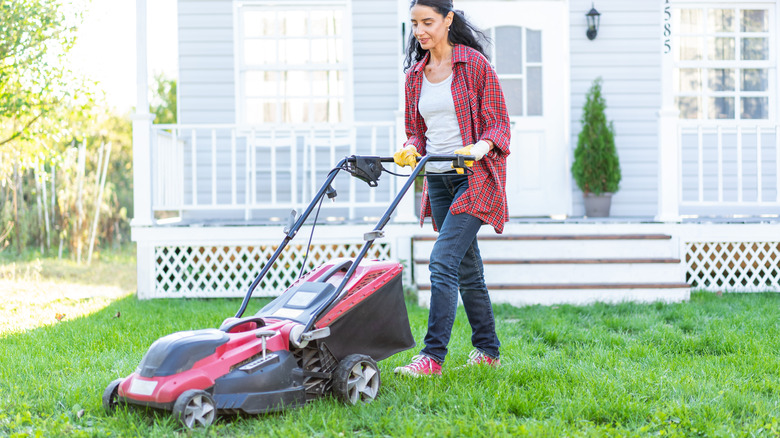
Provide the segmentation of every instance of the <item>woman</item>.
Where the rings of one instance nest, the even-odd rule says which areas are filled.
[[[472,343],[474,347],[467,365],[500,365],[499,349],[491,303],[483,276],[483,268],[476,237],[479,228],[485,223],[492,225],[497,233],[501,233],[508,218],[505,190],[506,158],[509,153],[510,131],[508,113],[496,74],[486,59],[479,39],[485,36],[470,24],[459,11],[453,11],[452,0],[411,0],[412,37],[406,55],[405,119],[408,138],[403,148],[393,156],[397,165],[416,166],[416,157],[427,154],[462,154],[475,156],[471,175],[460,174],[447,163],[427,163],[425,172],[440,174],[426,177],[423,192],[421,222],[430,215],[439,233],[430,257],[431,295],[428,329],[423,350],[408,365],[396,368],[394,372],[417,377],[441,374],[456,313],[459,290],[472,331]]]

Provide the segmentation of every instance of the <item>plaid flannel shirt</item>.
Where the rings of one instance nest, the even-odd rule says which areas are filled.
[[[509,154],[510,134],[510,124],[504,98],[497,75],[486,59],[477,51],[467,46],[454,45],[452,57],[452,93],[460,132],[465,146],[489,138],[495,147],[472,167],[473,173],[469,178],[469,187],[463,195],[454,201],[450,208],[452,214],[468,213],[493,226],[497,233],[503,233],[504,223],[508,221],[508,212],[505,187],[506,183],[506,159]],[[403,146],[414,145],[422,156],[426,154],[426,126],[418,107],[425,66],[429,58],[429,52],[422,60],[413,66],[406,75],[405,96],[405,124],[407,140]],[[426,181],[423,188],[420,223],[423,224],[425,218],[432,216],[428,198]]]

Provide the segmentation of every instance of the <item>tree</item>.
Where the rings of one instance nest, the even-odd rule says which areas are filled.
[[[604,193],[613,193],[617,191],[621,177],[621,172],[614,137],[614,128],[612,122],[608,122],[605,114],[606,104],[601,92],[601,78],[597,78],[594,82],[586,97],[581,120],[583,130],[579,133],[577,146],[574,152],[574,161],[572,165],[572,174],[579,188],[585,193],[592,193],[598,196]]]
[[[156,74],[154,79],[155,83],[150,106],[150,112],[155,115],[154,123],[159,124],[175,124],[177,120],[177,83],[175,79],[168,79],[162,74]]]
[[[28,141],[37,136],[36,125],[44,123],[47,115],[61,109],[64,105],[71,109],[79,109],[72,102],[89,99],[87,87],[69,70],[66,55],[74,43],[77,17],[67,16],[58,0],[0,0],[0,92],[0,147],[14,141],[19,152],[30,152],[29,147],[35,148],[36,142]]]

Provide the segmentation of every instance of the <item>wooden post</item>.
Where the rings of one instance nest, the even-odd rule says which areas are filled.
[[[77,210],[77,217],[74,235],[77,253],[77,263],[81,264],[82,248],[82,232],[81,234],[83,215],[83,190],[85,169],[86,151],[86,139],[79,147],[78,153],[77,176],[77,200],[76,204]]]
[[[40,181],[39,162],[36,158],[33,170],[33,176],[35,181],[36,193],[36,200],[39,223],[40,247],[41,253],[44,254],[44,241],[45,233],[43,223],[44,223],[43,208],[44,201],[42,201],[42,193]]]
[[[96,236],[100,210],[100,206],[102,202],[102,196],[106,181],[107,170],[109,162],[111,149],[111,143],[108,143],[105,156],[105,162],[102,166],[102,174],[100,178],[99,189],[96,202],[95,214],[92,229],[89,245],[87,265],[90,265],[92,256],[94,243]],[[101,144],[101,159],[103,154],[102,153],[104,146]],[[99,169],[101,167],[99,163]]]
[[[41,187],[42,191],[42,202],[43,206],[44,220],[46,235],[46,246],[47,252],[50,248],[50,223],[48,209],[46,184],[45,177],[45,163],[40,163],[39,171]]]

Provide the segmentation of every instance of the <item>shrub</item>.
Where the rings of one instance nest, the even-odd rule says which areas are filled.
[[[619,161],[615,146],[613,123],[607,121],[605,112],[606,104],[601,92],[601,78],[597,78],[588,92],[584,106],[581,121],[583,130],[579,133],[577,146],[574,152],[574,160],[571,171],[578,186],[584,193],[599,195],[605,192],[612,193],[617,192],[621,176]]]

